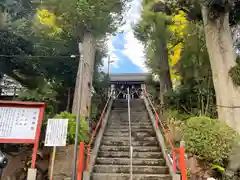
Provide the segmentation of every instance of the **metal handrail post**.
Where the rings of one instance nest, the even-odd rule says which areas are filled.
[[[129,144],[130,158],[130,180],[132,180],[132,161],[133,151],[132,142],[131,131],[132,133],[131,128],[131,118],[130,114],[131,116],[130,107],[130,97],[129,88],[127,89],[128,93],[128,114],[129,128]]]

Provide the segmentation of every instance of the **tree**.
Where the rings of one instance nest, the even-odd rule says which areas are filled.
[[[157,13],[152,10],[152,6],[154,5],[154,2],[142,1],[143,7],[141,16],[141,20],[135,29],[135,34],[137,38],[143,42],[147,50],[148,59],[147,64],[152,70],[152,72],[158,75],[160,79],[160,93],[159,97],[161,101],[161,104],[163,104],[163,96],[166,91],[171,90],[172,86],[170,75],[170,71],[168,59],[168,55],[167,42],[168,37],[167,26],[168,17],[161,12]]]
[[[216,117],[216,108],[215,95],[212,78],[212,73],[205,41],[204,28],[201,22],[190,22],[185,29],[183,39],[181,55],[179,60],[174,68],[176,72],[181,78],[181,84],[176,87],[172,92],[168,94],[166,99],[170,108],[176,109],[183,113],[198,115],[207,115],[211,117]]]
[[[29,24],[27,20],[33,9],[30,8],[30,1],[24,1],[24,3],[18,0],[11,0],[9,1],[3,1],[0,6],[1,8],[0,14],[1,18],[0,29],[0,37],[1,41],[0,46],[1,47],[0,54],[1,55],[0,60],[1,67],[0,68],[0,75],[1,73],[0,80],[4,73],[5,74],[13,78],[19,82],[23,85],[29,88],[36,88],[39,81],[35,81],[32,79],[40,79],[41,74],[37,71],[38,67],[37,63],[33,60],[30,56],[34,55],[34,43],[30,40],[28,38],[22,30],[28,26]]]
[[[188,13],[189,20],[202,20],[204,24],[205,32],[206,43],[212,72],[217,104],[219,120],[220,119],[227,122],[227,124],[239,131],[240,131],[240,125],[238,125],[237,118],[240,114],[239,104],[238,100],[240,96],[239,88],[235,85],[229,75],[229,71],[236,65],[236,51],[233,45],[233,41],[232,39],[230,25],[232,26],[236,24],[239,20],[239,1],[235,0],[232,1],[228,0],[219,2],[214,0],[194,1],[172,0],[167,3],[173,13],[177,6]]]
[[[90,107],[91,97],[92,82],[94,62],[97,44],[99,39],[103,38],[107,33],[111,33],[115,32],[117,27],[122,23],[122,14],[125,6],[128,0],[120,0],[116,1],[104,0],[97,1],[97,2],[88,0],[78,1],[74,0],[68,1],[45,0],[42,7],[44,7],[55,13],[59,17],[59,21],[64,23],[65,28],[63,31],[70,30],[71,33],[76,34],[80,41],[83,45],[83,59],[86,63],[84,69],[84,73],[85,77],[84,82],[79,82],[79,77],[80,73],[78,69],[73,106],[72,113],[77,113],[76,105],[79,98],[79,94],[78,94],[80,86],[83,86],[83,93],[81,101],[82,101],[81,114],[84,116],[89,116],[89,111]],[[65,26],[66,24],[71,24],[67,26]],[[73,29],[72,26],[76,26]]]
[[[173,68],[177,63],[179,61],[182,49],[182,45],[184,30],[187,25],[187,22],[184,11],[177,11],[171,15],[169,15],[169,11],[167,7],[164,3],[156,1],[143,1],[143,7],[142,16],[141,20],[135,29],[135,33],[136,37],[144,43],[146,51],[147,59],[146,63],[155,75],[156,73],[160,80],[160,96],[161,102],[163,105],[164,95],[167,92],[172,90],[172,82],[175,86],[180,79],[180,78]]]
[[[232,39],[229,21],[229,13],[231,9],[235,5],[232,1],[228,1],[222,2],[218,4],[212,1],[206,1],[206,3],[202,3],[201,6],[202,15],[205,29],[206,43],[209,55],[212,70],[213,74],[213,80],[215,89],[218,112],[219,119],[227,122],[228,125],[240,132],[240,125],[237,120],[240,115],[240,109],[238,108],[240,104],[238,100],[240,97],[240,91],[238,87],[234,85],[232,80],[229,75],[231,68],[236,65],[236,52],[233,46],[233,41]]]

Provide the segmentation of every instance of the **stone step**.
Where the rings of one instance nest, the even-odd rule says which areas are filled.
[[[104,151],[99,151],[98,156],[99,157],[109,157],[107,158],[113,157],[111,158],[118,157],[128,158],[130,157],[130,153],[128,152],[118,151],[120,152],[108,151],[110,152]],[[158,158],[162,158],[163,157],[161,152],[133,152],[133,158],[156,158],[154,159]]]
[[[97,158],[96,160],[96,164],[103,164],[110,165],[114,164],[123,165],[129,165],[130,161],[130,158]],[[133,160],[132,158],[132,164],[135,165],[142,165],[149,166],[147,165],[154,166],[164,166],[165,164],[165,160],[163,159],[138,159],[134,158]]]
[[[145,126],[151,126],[152,128],[152,123],[150,121],[143,120],[139,121],[131,122],[131,126],[142,126],[140,125]],[[129,122],[127,121],[122,121],[120,122],[108,122],[108,126],[120,126],[118,125],[125,126],[129,126]]]
[[[138,152],[161,152],[161,149],[157,146],[134,146],[133,149],[133,151]],[[129,146],[111,146],[101,145],[100,147],[100,151],[124,151],[128,152],[129,150]]]
[[[136,108],[132,108],[131,106],[130,111],[130,112],[134,114],[134,113],[141,114],[139,113],[146,114],[148,113],[146,111],[145,108],[138,108],[140,109]],[[112,111],[112,113],[128,113],[128,107],[118,108],[115,107]]]
[[[114,114],[114,116],[109,118],[112,120],[117,121],[128,121],[128,114],[122,113],[120,114]],[[149,119],[149,116],[144,115],[140,114],[133,113],[133,115],[131,112],[131,121],[135,121],[144,120],[144,121]]]
[[[117,131],[119,132],[113,131],[115,132],[107,131],[104,133],[104,136],[108,136],[119,137],[125,137],[127,136],[128,138],[129,134],[128,132],[121,132]],[[147,136],[151,137],[155,137],[156,135],[154,131],[149,131],[151,132],[132,132],[132,136],[134,137],[145,136],[145,137]]]
[[[150,125],[131,125],[131,129],[152,129],[154,128]],[[119,125],[121,126],[115,125],[111,125],[109,126],[108,124],[108,129],[125,129],[130,127],[127,125]]]
[[[108,126],[112,126],[110,125],[115,126],[120,126],[118,125],[125,126],[129,126],[129,122],[119,122],[115,121],[111,122],[109,120],[108,125]],[[131,122],[132,127],[133,126],[140,125],[148,125],[146,126],[151,125],[151,122],[149,121],[142,121],[144,122],[138,121],[140,122]]]
[[[138,136],[140,137],[136,136],[132,136],[132,141],[157,141],[156,137],[148,137]],[[111,140],[116,142],[121,141],[129,141],[129,137],[119,137],[115,136],[115,137],[104,136],[103,139],[104,140]]]
[[[112,129],[117,129],[115,128],[120,129],[118,128],[122,129],[129,128],[129,124],[108,124],[107,127],[109,129],[114,128]],[[140,128],[151,127],[149,128],[153,129],[152,125],[149,123],[134,123],[136,124],[131,124],[130,126],[136,129],[137,127]]]
[[[136,120],[134,119],[135,117],[137,121],[139,119],[147,119],[149,116],[147,114],[139,112],[132,112],[131,110],[130,114],[131,120]],[[119,116],[117,117],[127,117],[128,119],[128,113],[119,113],[118,116],[116,113],[117,116],[115,117]]]
[[[130,178],[130,177],[129,173],[124,174],[112,173],[93,173],[91,179],[94,180],[129,180]],[[132,176],[132,180],[170,180],[172,179],[170,175],[165,175],[147,174],[133,174]]]
[[[148,115],[145,111],[145,110],[138,111],[134,111],[133,109],[130,110],[130,114],[131,116],[142,117],[148,117]],[[126,109],[122,110],[112,110],[111,116],[112,115],[113,115],[117,117],[118,116],[127,116],[128,118],[128,110]]]
[[[139,122],[146,123],[151,122],[150,118],[147,116],[137,115],[139,116],[131,116],[131,123],[135,123]],[[119,123],[127,123],[127,124],[129,123],[128,116],[124,117],[126,116],[122,117],[124,116],[115,115],[112,119],[111,117],[108,122]],[[132,118],[133,117],[135,118]]]
[[[130,107],[130,112],[133,113],[140,113],[147,114],[146,110],[144,109],[146,108],[136,108]],[[128,114],[128,106],[124,107],[120,107],[122,108],[116,107],[112,110],[112,113],[117,112],[118,113],[125,112],[123,113],[127,112]]]
[[[116,115],[112,117],[110,117],[109,122],[127,122],[127,123],[129,122],[128,117],[128,115]],[[131,122],[150,122],[150,120],[148,116],[137,115],[135,116],[131,115],[130,118],[131,116]]]
[[[132,166],[132,173],[135,174],[167,174],[168,172],[168,168],[165,166]],[[128,165],[111,165],[109,168],[109,165],[95,165],[94,168],[94,172],[97,173],[129,173],[130,171],[130,166]]]
[[[129,141],[117,141],[107,140],[103,140],[102,143],[104,145],[120,146],[127,146],[129,145]],[[156,141],[140,141],[142,142],[136,141],[132,141],[132,144],[130,145],[135,146],[154,146],[158,145],[158,142]]]
[[[152,132],[155,131],[151,128],[152,129],[139,128],[137,129],[132,129],[132,132]],[[128,132],[129,131],[128,127],[127,129],[110,129],[108,127],[106,132]]]

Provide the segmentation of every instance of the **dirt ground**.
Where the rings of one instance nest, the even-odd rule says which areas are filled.
[[[7,156],[8,158],[8,164],[6,168],[4,169],[2,179],[0,180],[15,180],[15,172],[19,169],[24,168],[24,162],[26,161],[27,157],[31,157],[32,151],[25,151],[27,152],[23,152],[17,156],[11,157],[13,156]],[[49,165],[49,150],[45,149],[47,150],[43,151],[44,156],[43,160],[37,160],[37,165],[44,171],[48,169]]]

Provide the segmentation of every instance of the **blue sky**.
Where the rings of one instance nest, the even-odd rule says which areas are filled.
[[[129,9],[126,13],[125,18],[126,24],[122,27],[120,29],[123,33],[119,33],[115,36],[110,36],[108,42],[108,52],[112,61],[115,61],[111,64],[110,69],[111,73],[133,73],[146,72],[147,70],[145,66],[145,62],[144,49],[142,44],[135,38],[133,33],[132,26],[134,24],[138,21],[140,17],[141,5],[141,0],[133,0],[130,5]],[[108,58],[104,59],[104,66],[106,70],[107,68],[107,59]]]

